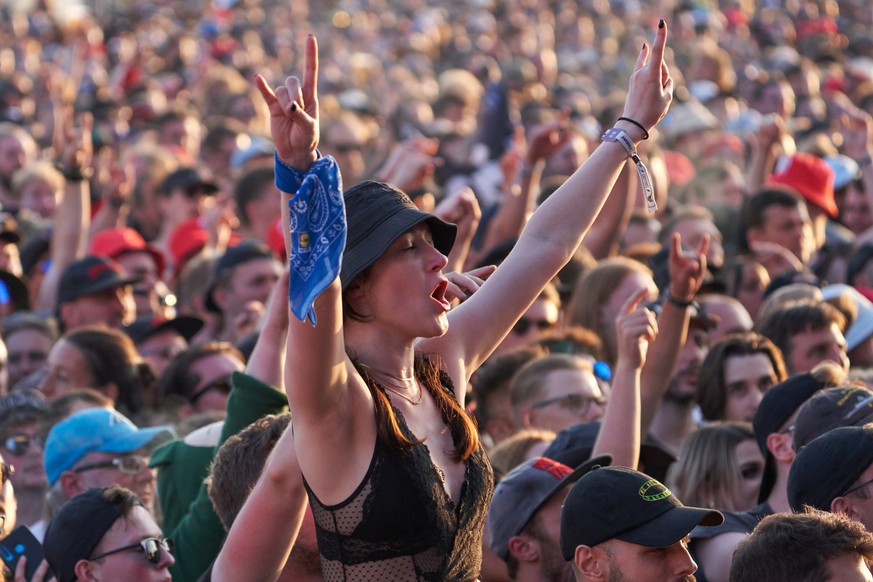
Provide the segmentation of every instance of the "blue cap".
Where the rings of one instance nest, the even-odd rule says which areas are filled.
[[[54,426],[49,433],[44,447],[44,465],[50,485],[54,485],[62,473],[72,467],[87,454],[93,452],[128,453],[147,446],[158,440],[170,440],[175,436],[172,428],[165,426],[139,429],[127,418],[115,410],[99,407],[77,412]]]

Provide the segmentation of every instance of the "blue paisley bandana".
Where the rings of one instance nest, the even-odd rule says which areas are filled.
[[[275,161],[276,186],[281,190],[295,195],[289,200],[290,221],[288,226],[291,241],[289,287],[289,298],[291,310],[302,322],[308,317],[314,326],[317,322],[313,301],[339,276],[347,234],[341,176],[336,162],[332,156],[320,157],[304,174],[283,163],[276,154]]]

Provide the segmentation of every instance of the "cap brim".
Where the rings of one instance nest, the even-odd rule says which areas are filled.
[[[174,438],[174,434],[171,428],[162,426],[141,429],[117,439],[112,440],[95,449],[96,452],[123,453],[129,453],[148,446],[154,444],[156,445]]]
[[[680,541],[686,536],[698,525],[711,526],[720,525],[725,519],[719,511],[693,507],[675,506],[656,518],[631,531],[615,536],[618,539],[626,542],[649,547],[668,547]]]

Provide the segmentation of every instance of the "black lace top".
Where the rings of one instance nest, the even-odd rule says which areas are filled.
[[[482,532],[493,489],[493,473],[481,444],[465,462],[465,477],[457,507],[446,490],[440,474],[431,460],[426,444],[416,445],[407,453],[390,449],[377,438],[372,461],[363,481],[346,501],[332,506],[322,505],[306,484],[314,517],[324,579],[329,581],[364,580],[377,582],[419,580],[423,581],[476,580],[480,573]],[[399,425],[406,437],[414,438],[401,412],[395,408]],[[444,388],[450,390],[450,379],[443,373]]]

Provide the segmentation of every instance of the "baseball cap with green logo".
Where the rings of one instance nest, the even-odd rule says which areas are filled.
[[[721,524],[725,519],[720,512],[708,509],[684,506],[666,486],[648,475],[623,467],[601,467],[593,469],[581,477],[568,494],[562,510],[560,540],[561,551],[565,560],[572,560],[578,545],[585,545],[591,547],[611,539],[618,539],[626,542],[649,547],[668,547],[680,541],[697,525],[712,526]]]

